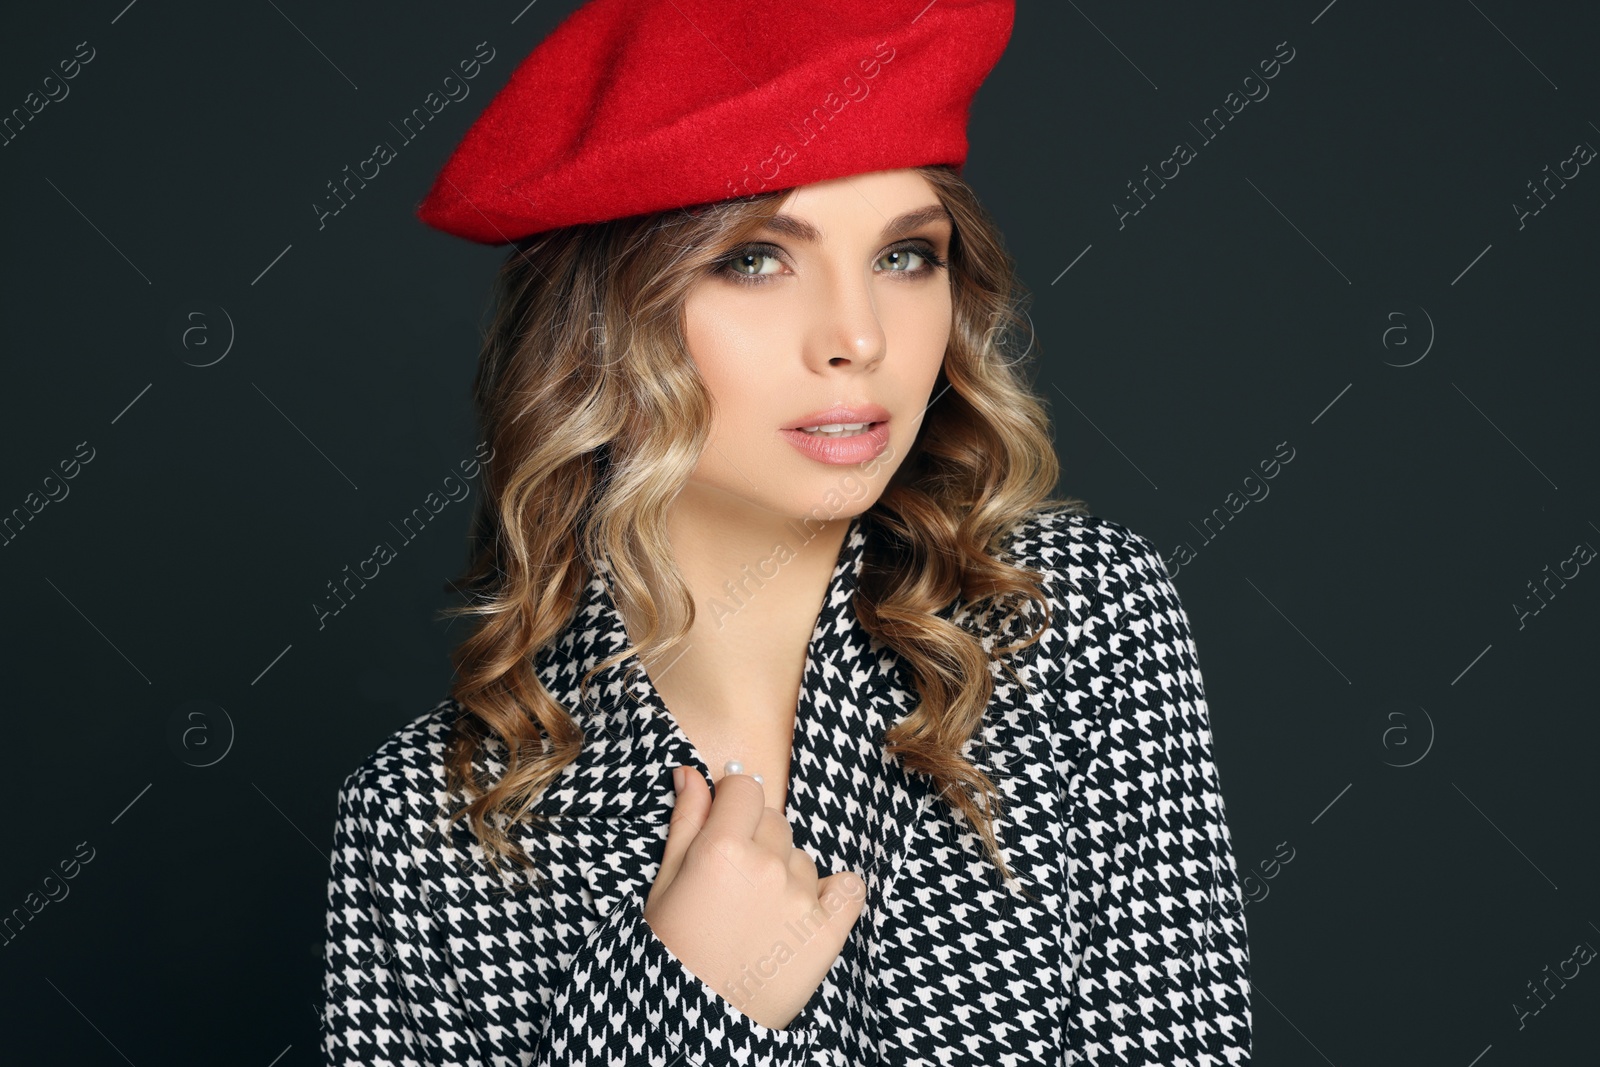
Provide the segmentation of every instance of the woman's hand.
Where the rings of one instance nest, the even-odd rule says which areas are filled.
[[[847,871],[819,879],[812,857],[792,843],[792,830],[781,811],[766,806],[763,786],[748,774],[726,775],[718,782],[714,801],[705,779],[691,767],[684,767],[661,867],[645,905],[644,917],[661,942],[692,972],[745,1015],[767,1027],[782,1029],[795,1017],[821,983],[863,910],[866,889],[860,877]]]

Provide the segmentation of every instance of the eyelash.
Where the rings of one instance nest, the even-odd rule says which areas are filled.
[[[763,285],[776,275],[748,274],[734,269],[735,263],[747,256],[771,258],[782,262],[782,250],[769,243],[753,243],[740,247],[712,265],[712,272],[743,285]],[[890,270],[883,273],[904,275],[915,278],[931,274],[948,266],[948,261],[939,257],[931,243],[924,240],[910,240],[887,248],[879,258],[898,252],[913,252],[925,261],[925,266],[912,270]]]

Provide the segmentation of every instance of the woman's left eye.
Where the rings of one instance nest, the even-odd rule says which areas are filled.
[[[924,265],[929,261],[929,257],[913,246],[888,250],[878,261],[880,264],[886,262],[893,264],[888,268],[889,272],[915,273],[920,268],[917,264],[917,260]]]
[[[892,248],[879,257],[878,263],[888,262],[893,264],[884,273],[899,273],[920,277],[932,276],[938,271],[948,267],[948,261],[940,256],[933,245],[923,240],[918,240],[912,243]]]

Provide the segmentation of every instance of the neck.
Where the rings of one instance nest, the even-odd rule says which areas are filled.
[[[674,560],[694,600],[697,615],[685,640],[644,663],[660,695],[672,709],[715,720],[735,720],[757,709],[792,706],[802,674],[808,643],[850,523],[849,515],[821,523],[738,507],[718,497],[684,491],[667,519]]]

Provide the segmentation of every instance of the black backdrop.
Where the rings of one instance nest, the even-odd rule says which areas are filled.
[[[1024,0],[1011,45],[974,104],[967,175],[1001,223],[1036,299],[1031,310],[1067,491],[1154,540],[1169,557],[1197,636],[1236,857],[1247,881],[1258,1064],[1536,1064],[1593,1060],[1600,978],[1585,946],[1600,946],[1595,790],[1595,504],[1594,241],[1600,210],[1594,11],[1492,0],[1125,6]],[[469,5],[98,2],[10,9],[0,39],[0,114],[58,97],[5,130],[0,169],[5,210],[2,514],[25,509],[0,544],[7,627],[6,841],[0,910],[25,909],[0,946],[6,1062],[315,1064],[323,910],[337,784],[381,739],[447,693],[452,628],[433,617],[461,560],[471,500],[450,501],[345,608],[319,620],[327,589],[474,453],[468,391],[489,284],[502,254],[426,230],[409,212],[468,122],[574,0]],[[409,143],[391,128],[485,41],[493,53],[470,88]],[[335,215],[313,206],[381,140],[398,155]]]

